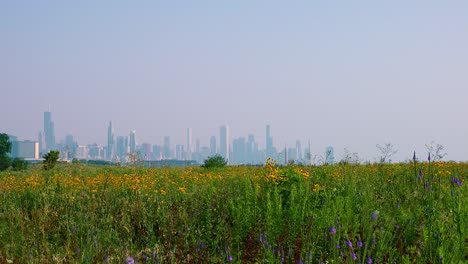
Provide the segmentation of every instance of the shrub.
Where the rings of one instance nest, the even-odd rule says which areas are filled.
[[[219,155],[215,155],[215,156],[208,157],[204,162],[204,163],[202,166],[202,167],[207,168],[219,168],[223,167],[227,164],[227,160],[223,158],[223,157]]]
[[[56,164],[59,157],[59,151],[56,151],[52,150],[43,156],[44,160],[43,162],[44,170],[49,170],[53,168]]]
[[[20,158],[14,158],[11,163],[12,168],[16,171],[26,170],[28,165],[26,161],[24,159]]]

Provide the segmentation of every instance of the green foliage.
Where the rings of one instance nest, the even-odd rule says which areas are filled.
[[[3,171],[9,168],[11,163],[11,158],[7,155],[5,154],[1,155],[0,153],[0,171]]]
[[[20,158],[14,158],[11,163],[13,170],[18,171],[26,170],[28,166],[28,164],[24,159]]]
[[[227,162],[222,156],[217,154],[211,157],[209,157],[205,160],[203,165],[202,166],[202,167],[207,168],[221,168],[225,166],[226,166]]]
[[[9,166],[10,168],[11,160],[7,154],[11,152],[12,143],[10,142],[9,137],[8,135],[4,133],[0,133],[0,171],[6,170]]]
[[[358,263],[387,263],[466,263],[466,239],[468,227],[467,187],[468,163],[427,163],[395,164],[300,166],[227,167],[222,170],[207,170],[193,167],[152,169],[127,166],[63,166],[51,173],[36,171],[0,173],[0,238],[0,262],[27,263],[97,263],[101,262],[124,263],[128,255],[138,263],[150,262],[169,263],[228,263],[261,263]],[[423,170],[419,179],[419,168]]]
[[[49,170],[53,168],[56,164],[59,158],[59,153],[61,152],[52,150],[46,154],[42,157],[44,158],[43,165],[44,170]]]
[[[0,155],[8,153],[12,152],[11,151],[12,143],[10,142],[9,137],[8,135],[4,133],[0,133]]]

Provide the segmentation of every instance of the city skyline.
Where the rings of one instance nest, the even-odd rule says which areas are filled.
[[[130,153],[137,153],[145,160],[168,160],[172,159],[183,160],[194,160],[200,163],[205,159],[216,154],[221,155],[231,164],[262,164],[266,159],[271,158],[283,164],[292,161],[308,164],[333,163],[348,157],[354,159],[359,158],[359,162],[376,162],[380,153],[370,158],[366,157],[355,151],[345,148],[339,157],[335,156],[336,151],[332,145],[327,145],[324,150],[310,148],[310,139],[307,147],[303,149],[301,140],[295,140],[294,144],[281,146],[275,146],[270,125],[265,125],[265,147],[261,148],[256,135],[250,134],[231,138],[228,125],[220,125],[218,138],[214,135],[209,136],[209,142],[205,145],[200,145],[200,138],[197,137],[195,148],[192,141],[192,128],[186,128],[185,142],[171,141],[171,136],[164,136],[161,143],[157,143],[138,139],[137,132],[132,129],[128,134],[122,133],[114,134],[113,122],[109,120],[107,130],[107,142],[102,144],[76,141],[74,135],[68,134],[61,140],[54,142],[55,149],[62,151],[62,158],[100,159],[105,160],[126,162]],[[47,140],[41,140],[42,133],[50,138],[55,135],[54,124],[51,110],[45,110],[43,116],[44,129],[49,132],[39,131],[38,152],[44,153],[52,149],[47,146]],[[27,139],[19,140],[16,135],[11,135],[12,140],[25,143],[34,142]],[[399,160],[394,154],[391,158],[395,162],[409,160],[410,156]],[[434,144],[440,142],[430,142]]]
[[[298,139],[305,148],[310,140],[312,152],[321,153],[330,145],[334,147],[336,157],[341,157],[344,147],[368,160],[378,155],[376,144],[393,143],[398,150],[395,160],[409,159],[412,152],[426,153],[426,145],[433,141],[446,146],[447,160],[468,160],[468,108],[465,101],[468,96],[468,75],[464,72],[468,65],[468,1],[402,1],[378,2],[369,0],[345,1],[252,2],[246,1],[225,2],[204,0],[188,3],[153,1],[135,4],[125,2],[84,0],[76,2],[26,1],[0,1],[0,85],[4,99],[0,105],[0,129],[23,139],[36,140],[45,136],[42,112],[51,106],[56,142],[71,134],[77,142],[95,142],[103,146],[108,144],[108,122],[112,119],[115,136],[126,134],[134,130],[142,141],[163,144],[164,136],[170,135],[173,143],[187,150],[187,127],[192,129],[191,149],[199,138],[200,146],[208,146],[211,135],[219,136],[219,126],[228,125],[231,140],[253,134],[261,149],[266,147],[265,125],[270,125],[277,151],[295,146]]]

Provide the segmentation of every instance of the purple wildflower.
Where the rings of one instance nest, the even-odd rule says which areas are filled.
[[[134,264],[135,262],[134,258],[130,256],[127,256],[126,261],[125,263],[128,264]]]
[[[366,263],[368,264],[372,264],[373,262],[372,258],[370,257],[369,256],[366,260]]]
[[[460,179],[456,177],[452,177],[451,180],[452,184],[460,186],[464,185],[463,184],[463,183]]]
[[[346,245],[349,247],[352,247],[353,246],[351,241],[349,239],[346,241]]]
[[[357,257],[356,253],[352,252],[351,256],[354,261],[355,259],[356,261]]]
[[[357,247],[360,248],[363,246],[363,243],[360,239],[357,243]]]
[[[335,227],[331,227],[330,230],[331,235],[332,234],[336,234],[336,230]]]
[[[379,211],[375,211],[371,214],[371,218],[374,220],[376,220],[377,219],[379,215]]]
[[[233,257],[230,255],[227,256],[227,261],[230,262],[234,261],[233,260]]]

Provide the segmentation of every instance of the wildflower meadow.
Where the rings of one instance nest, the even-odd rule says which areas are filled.
[[[280,166],[268,159],[264,166],[230,166],[212,169],[197,167],[169,168],[152,168],[109,166],[95,166],[79,164],[60,164],[53,169],[45,171],[38,166],[21,172],[10,171],[0,172],[0,263],[466,263],[468,256],[468,207],[466,179],[468,172],[468,163],[436,162],[413,162],[394,164],[346,164],[315,166],[292,165]]]

